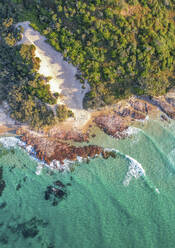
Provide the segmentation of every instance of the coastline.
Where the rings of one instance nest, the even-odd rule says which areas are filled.
[[[90,138],[94,138],[96,134],[91,134],[93,127],[97,127],[107,134],[117,139],[121,139],[127,137],[130,131],[129,129],[136,121],[145,121],[151,116],[159,116],[164,121],[168,121],[169,118],[175,119],[175,94],[173,89],[166,96],[154,97],[150,98],[133,96],[126,100],[122,100],[111,106],[104,107],[96,110],[83,110],[83,99],[86,93],[89,89],[89,84],[86,85],[86,90],[82,90],[82,84],[75,78],[76,68],[64,61],[62,55],[55,50],[46,42],[46,38],[29,26],[31,22],[23,22],[16,25],[24,27],[23,39],[17,44],[33,44],[36,48],[36,56],[40,58],[41,64],[39,72],[46,77],[50,76],[52,78],[49,82],[52,93],[56,92],[60,93],[62,97],[58,101],[62,104],[66,104],[75,114],[75,118],[70,118],[65,121],[50,127],[37,131],[31,130],[28,125],[19,123],[10,118],[8,105],[5,101],[0,108],[0,135],[13,131],[16,135],[20,135],[20,139],[28,146],[33,147],[37,158],[50,164],[54,161],[64,164],[64,160],[76,161],[78,157],[85,159],[92,158],[102,153],[105,158],[112,155],[105,153],[103,147],[80,144],[81,143],[88,143]],[[70,142],[80,143],[72,146]]]
[[[26,125],[11,125],[10,127],[1,122],[0,123],[1,136],[7,132],[13,130],[19,138],[26,145],[23,147],[29,153],[33,154],[40,161],[46,163],[51,168],[63,170],[67,162],[74,163],[80,159],[88,161],[90,159],[100,155],[102,155],[104,159],[114,155],[106,152],[104,146],[89,145],[89,140],[97,135],[93,132],[93,128],[97,128],[116,139],[123,139],[129,136],[131,131],[130,128],[137,122],[143,122],[150,118],[157,118],[167,122],[169,118],[172,118],[172,110],[170,117],[159,110],[158,106],[155,106],[148,102],[134,97],[127,100],[122,101],[112,106],[94,112],[88,125],[81,126],[81,128],[76,128],[71,125],[70,121],[66,121],[47,130],[43,130],[39,132],[32,130]],[[170,105],[170,109],[175,111],[171,104],[166,103]]]

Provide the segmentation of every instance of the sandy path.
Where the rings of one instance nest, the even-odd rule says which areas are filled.
[[[71,108],[75,115],[76,127],[83,125],[90,119],[90,112],[83,110],[83,104],[82,104],[85,93],[89,91],[90,88],[88,84],[85,85],[87,89],[82,89],[81,83],[77,80],[75,76],[77,69],[72,65],[63,60],[62,55],[46,42],[46,38],[29,26],[30,22],[21,22],[16,26],[22,26],[24,29],[23,38],[18,44],[24,43],[31,44],[35,45],[36,49],[36,56],[40,58],[41,61],[40,66],[39,73],[45,76],[51,76],[52,78],[49,83],[51,88],[52,93],[59,92],[63,96],[60,101],[58,98],[58,103],[66,104],[70,108]]]

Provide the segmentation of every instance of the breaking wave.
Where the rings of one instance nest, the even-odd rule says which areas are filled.
[[[130,156],[123,153],[118,150],[115,149],[105,148],[105,151],[112,152],[114,152],[122,157],[129,162],[129,165],[128,170],[123,182],[124,186],[128,186],[132,178],[139,179],[137,178],[143,177],[143,178],[145,182],[148,186],[150,188],[155,192],[158,193],[160,193],[158,189],[158,188],[155,187],[146,176],[146,173],[141,164],[136,160]]]
[[[145,176],[146,175],[145,171],[140,163],[136,160],[128,155],[124,155],[126,154],[120,152],[119,150],[113,149],[105,148],[105,151],[111,152],[115,152],[115,153],[120,155],[121,156],[126,160],[129,162],[129,166],[128,171],[123,182],[123,183],[125,186],[129,185],[130,182],[132,178],[133,177],[137,178],[136,179],[142,176]]]
[[[139,133],[141,129],[131,126],[130,126],[125,130],[122,132],[128,136],[130,136],[135,135]]]

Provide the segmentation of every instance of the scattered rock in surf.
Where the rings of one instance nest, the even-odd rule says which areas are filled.
[[[109,157],[116,158],[116,156],[117,156],[115,151],[104,151],[102,152],[102,156],[104,159],[108,159]]]
[[[52,200],[52,204],[53,206],[57,206],[60,200],[62,200],[66,198],[67,196],[67,192],[66,185],[64,184],[59,180],[58,180],[53,183],[53,187],[52,185],[47,186],[47,188],[45,192],[45,200]]]
[[[56,185],[63,188],[66,186],[59,180],[58,180],[54,182],[54,185]]]
[[[160,116],[162,121],[164,121],[169,122],[168,117],[167,119],[166,115],[163,114]]]

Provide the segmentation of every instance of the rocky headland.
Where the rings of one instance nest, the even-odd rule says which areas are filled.
[[[19,135],[20,139],[25,142],[27,146],[32,146],[36,153],[37,158],[49,164],[53,161],[58,161],[63,165],[65,160],[73,161],[77,161],[77,158],[81,158],[87,161],[91,158],[101,155],[105,158],[115,155],[104,151],[103,146],[88,145],[89,139],[94,137],[95,134],[92,135],[90,131],[95,125],[107,134],[118,139],[128,137],[127,129],[137,121],[143,121],[150,116],[158,113],[162,121],[169,121],[169,118],[175,119],[175,107],[173,98],[163,96],[165,97],[154,98],[146,100],[146,99],[131,98],[127,101],[123,101],[111,107],[94,112],[91,117],[91,121],[86,128],[79,129],[71,128],[71,126],[63,123],[48,130],[42,130],[42,132],[36,132],[26,127],[21,127],[17,129],[16,134]],[[87,145],[79,144],[86,141]],[[79,142],[74,144],[70,141]]]
[[[59,161],[60,164],[64,164],[65,160],[73,161],[77,161],[77,158],[81,158],[87,161],[91,158],[101,155],[106,159],[110,156],[114,156],[114,154],[107,152],[105,152],[103,146],[88,145],[80,144],[80,142],[84,142],[88,143],[91,138],[95,137],[95,134],[90,134],[93,127],[96,126],[109,135],[118,139],[128,137],[127,129],[137,121],[143,121],[150,116],[158,114],[162,121],[168,121],[175,118],[175,100],[174,95],[169,93],[165,96],[149,98],[144,98],[140,99],[136,97],[133,97],[128,100],[122,101],[114,105],[91,113],[91,120],[87,126],[79,128],[72,127],[69,121],[65,122],[46,130],[36,131],[32,130],[27,126],[19,125],[11,122],[6,126],[4,121],[0,129],[2,131],[7,131],[16,129],[16,133],[25,144],[33,148],[38,159],[45,161],[48,165],[52,163],[52,161]],[[79,142],[73,145],[72,145],[70,141]],[[3,120],[5,119],[3,114]]]

